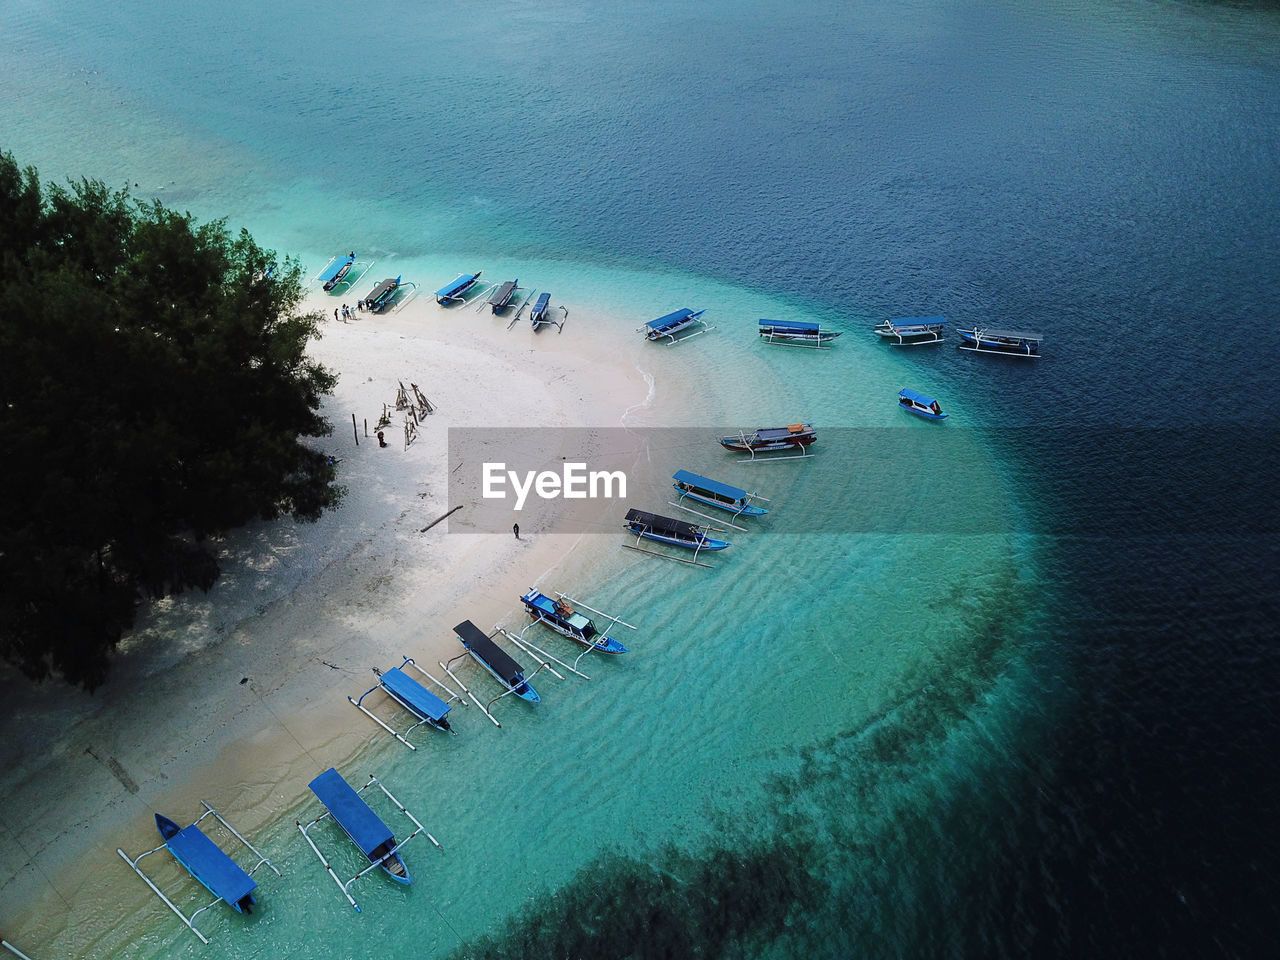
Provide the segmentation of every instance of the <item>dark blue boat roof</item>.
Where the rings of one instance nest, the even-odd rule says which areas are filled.
[[[354,263],[355,259],[354,252],[348,256],[343,258],[335,258],[323,272],[319,275],[318,279],[322,282],[326,282],[332,279],[345,267],[349,266]]]
[[[684,470],[679,470],[672,476],[675,481],[685,483],[697,488],[736,500],[743,500],[747,495],[746,491]]]
[[[381,845],[394,842],[394,834],[361,798],[353,788],[331,767],[312,781],[308,786],[366,856],[371,856]]]
[[[384,299],[397,289],[402,278],[399,276],[393,279],[388,278],[380,282],[366,298],[366,302],[375,304]]]
[[[648,322],[645,326],[656,333],[679,325],[698,318],[704,311],[695,311],[685,308]]]
[[[780,321],[764,319],[759,319],[759,326],[779,330],[790,330],[803,333],[817,333],[820,329],[819,323],[807,321]]]
[[[704,536],[702,529],[695,525],[684,521],[630,508],[625,516],[626,523],[633,528],[640,526],[649,532],[698,541]]]
[[[537,312],[545,309],[549,305],[550,294],[547,292],[542,292],[536,300],[534,310]]]
[[[387,691],[405,703],[418,715],[436,721],[442,720],[449,712],[451,708],[446,703],[399,668],[391,668],[382,674],[380,681]]]
[[[176,859],[200,882],[218,897],[233,905],[239,902],[257,887],[257,883],[250,877],[219,847],[194,824],[166,837],[166,824],[171,828],[177,825],[157,813],[156,821],[167,847]]]
[[[452,296],[475,280],[480,274],[478,272],[473,274],[463,274],[448,284],[436,291],[436,297],[447,297]]]
[[[467,648],[473,651],[500,676],[509,684],[514,686],[523,681],[522,668],[512,657],[494,643],[492,639],[477,627],[470,620],[466,620],[455,626],[455,632]]]
[[[936,403],[936,399],[905,387],[899,392],[899,396],[915,401],[927,407]]]
[[[494,306],[504,305],[511,299],[518,285],[518,279],[511,281],[504,281],[491,296],[488,302]]]

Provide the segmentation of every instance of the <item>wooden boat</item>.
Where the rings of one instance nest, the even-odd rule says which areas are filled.
[[[510,304],[518,287],[518,279],[502,282],[490,296],[488,302],[493,314],[499,314]]]
[[[464,294],[473,287],[481,275],[482,271],[469,274],[460,274],[452,281],[435,292],[437,302],[442,305],[454,302],[461,302],[465,299]]]
[[[467,652],[509,692],[531,703],[540,703],[540,696],[527,681],[522,667],[487,635],[468,619],[455,626],[455,633]]]
[[[417,748],[407,740],[408,735],[419,726],[426,724],[444,732],[454,734],[448,718],[452,702],[459,697],[415,663],[414,659],[406,657],[400,667],[375,672],[378,676],[378,683],[355,700],[348,695],[347,700],[412,750]],[[390,698],[416,717],[417,721],[402,734],[392,728],[362,704],[365,698],[379,690],[385,692]],[[418,672],[450,694],[448,701],[441,699],[404,671],[412,665]]]
[[[616,640],[600,632],[590,618],[575,610],[565,597],[553,598],[531,588],[521,599],[529,616],[534,620],[542,623],[561,634],[601,653],[614,654],[626,653],[628,649]]]
[[[645,335],[647,340],[654,341],[665,339],[672,344],[691,338],[713,328],[701,320],[704,310],[696,311],[685,308],[656,319],[645,324]],[[692,330],[696,325],[701,329]]]
[[[237,831],[213,808],[202,801],[205,811],[196,821],[184,828],[162,814],[155,814],[155,822],[163,843],[133,859],[117,847],[117,852],[146,884],[186,925],[204,944],[210,942],[195,924],[199,915],[220,902],[225,902],[239,913],[250,914],[256,901],[253,892],[258,886],[253,876],[264,863],[280,876],[280,870]],[[186,916],[143,870],[140,864],[144,858],[165,848],[188,873],[214,895],[215,899]],[[213,817],[258,859],[252,868],[247,872],[201,830],[200,823],[208,816]]]
[[[413,879],[398,851],[402,845],[397,843],[393,833],[350,785],[332,767],[312,781],[308,786],[351,840],[369,860],[371,864],[379,866],[395,882],[407,885],[412,883]]]
[[[793,449],[803,450],[816,441],[816,432],[811,424],[795,423],[787,426],[772,428],[758,428],[750,433],[742,432],[736,435],[718,437],[718,441],[725,448],[732,451],[748,452],[753,454]]]
[[[1038,359],[1040,342],[1043,338],[1041,334],[1022,331],[981,328],[974,327],[969,329],[956,329],[962,341],[959,346],[963,349],[982,353],[1033,359]]]
[[[538,329],[539,325],[546,322],[551,322],[548,317],[549,303],[550,296],[548,292],[543,292],[539,296],[535,303],[532,311],[530,315],[530,319],[533,329]]]
[[[383,312],[395,303],[397,293],[402,284],[402,275],[392,279],[385,279],[378,284],[365,299],[366,308],[375,313]]]
[[[735,518],[739,516],[765,516],[769,510],[750,503],[751,499],[756,496],[738,488],[679,469],[673,476],[673,486],[678,493],[677,508],[687,498],[732,513]]]
[[[945,317],[937,316],[933,317],[902,318],[886,320],[876,325],[874,329],[875,333],[895,346],[908,346],[941,343],[945,325]]]
[[[708,537],[707,528],[684,521],[629,508],[624,520],[624,526],[639,538],[694,550],[695,552],[724,550],[732,543]]]
[[[923,418],[933,420],[944,420],[947,416],[936,399],[913,390],[904,388],[899,393],[899,407]]]
[[[347,257],[339,259],[335,257],[317,278],[322,282],[323,290],[330,291],[342,283],[356,262],[356,255],[353,250]]]
[[[809,347],[821,347],[841,335],[841,331],[823,330],[817,322],[799,321],[780,321],[761,319],[759,323],[759,337],[766,342]]]
[[[252,905],[257,902],[252,893],[258,884],[194,824],[182,829],[173,821],[157,813],[154,818],[160,834],[171,854],[197,880],[218,898],[229,904],[239,913],[252,914]]]

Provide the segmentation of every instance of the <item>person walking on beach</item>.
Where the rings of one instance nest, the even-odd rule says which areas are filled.
[[[339,321],[339,312],[338,308],[335,308],[335,321]]]
[[[515,539],[518,540],[520,539],[519,527],[518,523],[513,523],[513,531]]]

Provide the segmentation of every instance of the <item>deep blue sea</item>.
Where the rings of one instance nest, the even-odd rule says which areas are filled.
[[[986,463],[983,490],[1011,505],[1008,524],[976,534],[840,528],[839,499],[860,497],[856,473],[834,491],[801,487],[792,508],[831,509],[833,534],[777,537],[704,580],[615,571],[595,589],[645,620],[662,660],[629,662],[554,726],[542,718],[502,741],[484,732],[440,758],[378,754],[384,778],[474,773],[473,762],[526,763],[542,737],[559,743],[528,767],[528,784],[467,799],[491,812],[433,810],[431,829],[464,849],[414,902],[383,889],[356,921],[288,823],[272,837],[291,876],[257,925],[228,920],[208,949],[147,907],[151,933],[135,940],[108,924],[23,947],[38,956],[814,957],[1262,957],[1280,939],[1280,780],[1273,771],[1280,724],[1280,515],[1274,500],[1280,384],[1280,12],[1274,3],[1131,0],[853,0],[617,3],[502,0],[331,5],[0,0],[0,145],[52,181],[85,175],[238,227],[315,267],[353,242],[389,261],[536,264],[563,289],[619,310],[615,288],[716,292],[710,309],[741,306],[745,347],[726,328],[684,346],[658,375],[700,377],[707,407],[676,426],[784,418],[800,404],[821,424],[882,427],[898,386],[912,383],[951,400],[951,429],[970,432]],[[1044,332],[1043,360],[1025,364],[940,348],[893,352],[869,335],[878,319],[923,315]],[[821,358],[761,352],[749,331],[761,300],[844,330],[839,347]],[[624,742],[564,746],[633,708],[635,690],[682,713],[654,731],[634,716],[617,729]],[[903,462],[902,476],[925,498],[937,467]],[[737,690],[698,713],[701,690]],[[638,320],[669,309],[659,294]]]

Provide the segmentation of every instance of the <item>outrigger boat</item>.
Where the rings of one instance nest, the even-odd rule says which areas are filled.
[[[530,703],[540,703],[540,697],[529,681],[545,667],[550,669],[548,663],[542,662],[529,678],[525,677],[523,667],[495,643],[491,635],[484,634],[471,620],[465,620],[454,627],[455,634],[465,649],[464,653],[440,665],[472,701],[483,710],[498,727],[502,726],[490,709],[493,703],[502,698],[513,694]],[[468,655],[498,681],[504,689],[503,693],[483,704],[477,698],[453,672],[452,665]]]
[[[746,452],[751,454],[750,460],[756,460],[759,454],[795,450],[800,452],[787,457],[772,457],[767,459],[785,459],[810,456],[806,449],[816,441],[816,432],[811,424],[795,423],[787,426],[772,428],[758,428],[749,434],[742,430],[738,435],[720,436],[717,441],[727,450],[738,452]]]
[[[904,318],[886,320],[876,325],[873,332],[896,346],[906,346],[941,343],[945,325],[945,317],[930,317]]]
[[[510,304],[518,287],[518,279],[502,282],[490,296],[488,301],[492,314],[499,314]]]
[[[617,641],[598,630],[591,619],[576,610],[565,595],[560,594],[553,598],[530,587],[530,591],[520,598],[533,621],[543,623],[560,634],[574,640],[595,651],[613,655],[627,653],[627,648]],[[612,623],[621,623],[615,617]]]
[[[1025,358],[1039,359],[1039,343],[1043,339],[1041,334],[1021,331],[976,328],[956,330],[962,341],[958,346],[962,349],[983,353]]]
[[[311,781],[309,787],[327,811],[306,826],[297,821],[298,828],[353,907],[359,912],[359,906],[348,890],[353,883],[374,869],[381,868],[392,880],[405,885],[411,884],[413,879],[399,853],[400,849],[425,828],[387,789],[374,775],[358,792],[332,767]],[[330,816],[369,860],[369,865],[346,882],[340,880],[331,865],[331,861],[323,855],[310,834],[311,828]],[[359,794],[376,784],[395,806],[413,822],[416,828],[404,841],[397,842],[392,831],[369,806]],[[428,832],[427,836],[441,850],[440,843]]]
[[[646,339],[653,341],[667,339],[670,346],[706,332],[714,327],[701,319],[704,310],[695,311],[685,308],[648,322],[644,325]],[[676,336],[683,331],[691,330],[696,324],[702,328],[681,336]]]
[[[550,296],[548,292],[542,292],[537,299],[530,315],[530,321],[533,329],[537,330],[540,324],[548,322],[553,322],[548,317],[549,304]]]
[[[925,419],[938,420],[944,419],[948,416],[941,408],[937,400],[913,390],[905,388],[899,392],[899,407]]]
[[[759,323],[759,337],[769,343],[817,348],[822,348],[831,341],[840,336],[842,331],[823,330],[817,322],[799,321],[780,321],[761,319]]]
[[[435,296],[439,304],[444,305],[454,302],[463,302],[465,299],[464,295],[480,278],[482,271],[469,274],[460,274],[452,281],[436,291]]]
[[[412,290],[416,289],[416,284],[403,281],[402,276],[398,276],[393,279],[383,279],[364,300],[366,308],[375,313],[381,313],[397,305],[401,294],[406,288]]]
[[[738,488],[683,470],[678,470],[673,476],[673,487],[678,493],[678,499],[670,505],[703,516],[707,516],[682,505],[684,500],[690,499],[732,513],[735,519],[741,516],[756,517],[767,515],[769,510],[750,503],[752,499],[764,499]],[[741,530],[746,528],[734,527]]]
[[[216,810],[202,801],[205,811],[196,821],[184,828],[163,815],[155,814],[155,823],[164,843],[132,859],[118,847],[117,852],[164,902],[205,944],[209,942],[194,923],[199,914],[220,902],[225,902],[240,913],[250,914],[256,901],[253,892],[258,886],[252,875],[265,863],[280,876],[280,870],[238,833]],[[187,917],[178,908],[140,868],[139,863],[144,857],[166,848],[177,861],[216,898]],[[250,871],[245,871],[200,829],[199,823],[212,815],[259,859]]]
[[[453,700],[460,700],[459,696],[416,664],[412,658],[405,657],[401,666],[383,671],[373,670],[379,679],[376,685],[356,699],[346,697],[350,702],[410,749],[417,748],[407,740],[408,733],[425,723],[448,734],[455,734],[447,717]],[[382,690],[393,700],[416,717],[416,721],[402,735],[362,705],[363,700],[377,690]],[[447,701],[441,699],[404,671],[409,665],[449,694]]]
[[[340,287],[348,287],[359,281],[372,267],[372,261],[366,262],[357,261],[355,252],[351,251],[348,255],[341,257],[332,257],[311,282],[320,282],[324,291],[331,292]],[[358,268],[362,268],[356,276],[350,276]]]
[[[730,542],[708,537],[709,532],[720,532],[715,528],[707,527],[630,508],[625,515],[624,526],[637,537],[635,544],[622,544],[627,548],[677,561],[706,567],[711,566],[696,560],[701,551],[719,551],[731,546]],[[692,560],[648,550],[638,545],[643,539],[693,550],[694,556]]]

